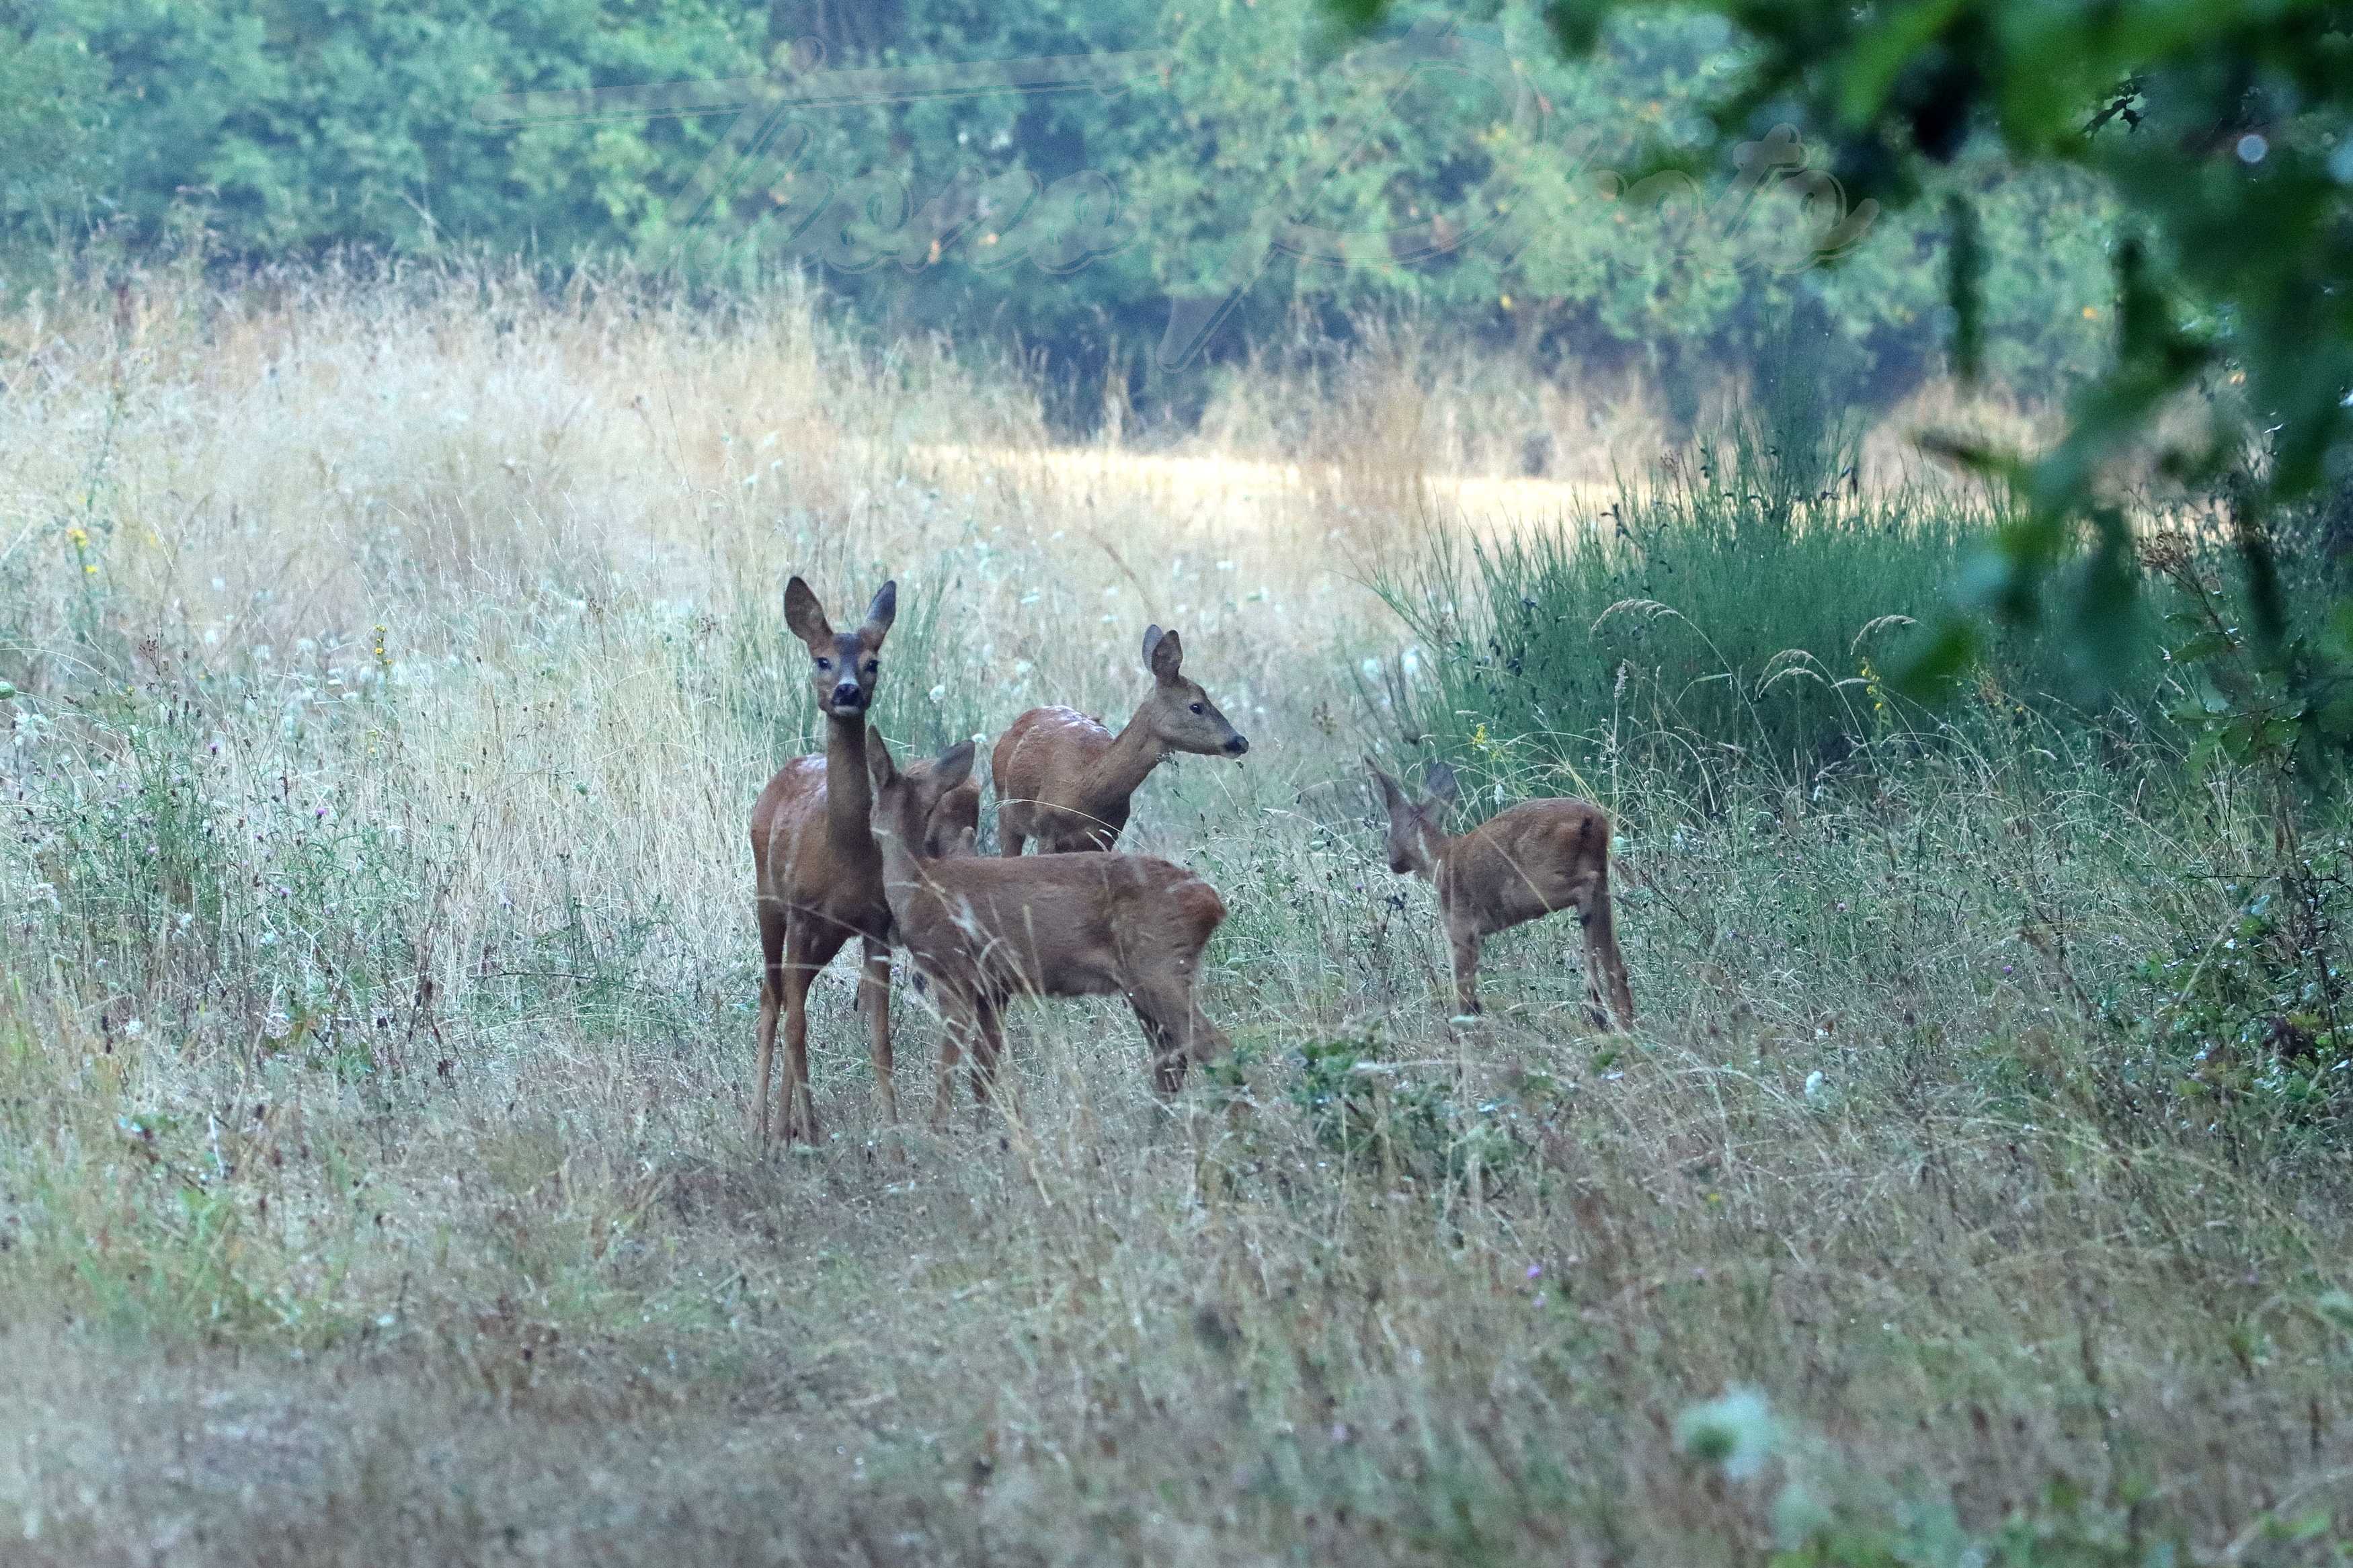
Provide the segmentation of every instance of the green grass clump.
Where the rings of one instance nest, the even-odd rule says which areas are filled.
[[[1395,729],[1482,772],[1505,773],[1507,761],[1591,770],[1610,749],[1635,745],[1654,763],[1738,760],[1791,780],[1807,779],[1873,738],[1917,724],[1917,713],[1899,712],[1893,680],[1946,611],[2000,521],[1991,504],[1946,488],[1862,491],[1847,468],[1807,462],[1797,472],[1827,480],[1808,489],[1752,435],[1733,438],[1668,466],[1651,487],[1628,486],[1604,514],[1485,542],[1443,531],[1376,577],[1376,589],[1418,639],[1405,666],[1388,671],[1384,693]],[[2096,688],[2061,637],[2022,627],[1995,638],[1969,707],[1998,721],[2033,716],[2138,733],[2158,712],[2165,655],[2152,620],[2109,689]]]

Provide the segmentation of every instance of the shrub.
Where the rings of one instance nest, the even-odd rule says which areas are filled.
[[[1905,658],[2000,517],[1989,502],[1915,488],[1878,496],[1861,490],[1852,464],[1826,463],[1822,446],[1792,447],[1759,420],[1668,461],[1646,492],[1628,486],[1593,523],[1567,521],[1489,544],[1434,531],[1418,555],[1377,574],[1374,586],[1415,637],[1417,647],[1388,672],[1388,715],[1402,734],[1496,777],[1519,765],[1587,764],[1621,743],[1644,745],[1667,763],[1695,757],[1753,763],[1801,780],[1872,737],[1910,726],[1880,674]],[[1975,676],[1986,706],[2014,720],[2031,712],[2077,727],[2139,728],[2156,713],[2165,659],[2154,635],[2137,646],[2123,681],[2103,698],[2061,638],[2021,628],[1995,645]]]
[[[1416,1076],[1410,1065],[1384,1062],[1378,1042],[1367,1037],[1335,1039],[1305,1046],[1301,1050],[1301,1075],[1292,1085],[1291,1095],[1318,1142],[1350,1164],[1430,1185],[1475,1185],[1491,1194],[1500,1192],[1529,1158],[1532,1147],[1517,1127],[1521,1108],[1514,1099],[1500,1098],[1465,1106],[1448,1087]]]

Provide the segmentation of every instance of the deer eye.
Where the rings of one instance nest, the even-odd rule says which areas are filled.
[[[1202,703],[1195,702],[1189,705],[1191,712],[1198,715],[1204,712],[1204,707]]]
[[[818,657],[816,660],[816,668],[820,670],[829,670],[832,667],[831,659]]]

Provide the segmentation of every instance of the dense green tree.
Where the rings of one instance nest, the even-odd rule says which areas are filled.
[[[1314,0],[1050,0],[1018,8],[926,0],[861,8],[811,0],[425,0],[395,7],[315,0],[5,0],[0,59],[0,216],[16,255],[46,252],[60,222],[101,221],[133,247],[165,235],[177,209],[200,216],[230,262],[355,248],[418,255],[459,246],[530,254],[552,268],[599,251],[686,267],[705,286],[786,264],[822,268],[829,287],[885,331],[956,330],[1041,349],[1059,374],[1092,376],[1190,351],[1188,374],[1302,320],[1340,340],[1363,318],[1402,313],[1540,360],[1635,361],[1685,386],[1802,321],[1822,340],[1845,392],[1884,400],[1941,365],[1940,223],[1883,210],[1840,239],[1841,266],[1824,269],[1791,235],[1828,235],[1852,203],[1822,192],[1819,149],[1747,181],[1727,159],[1645,179],[1642,162],[1656,147],[1696,148],[1750,56],[1723,21],[1687,15],[1629,18],[1590,57],[1564,58],[1536,9],[1514,0],[1456,32],[1406,32],[1448,16],[1418,8],[1380,38],[1350,46]],[[1989,159],[1954,171],[1984,214],[1983,336],[1992,374],[2035,389],[2088,376],[2106,352],[2101,255],[2107,195],[2091,180],[2017,182]],[[848,101],[748,108],[751,83],[812,40],[828,68],[910,69],[971,87],[991,61],[1082,55],[1126,58],[1111,90],[871,92]],[[727,82],[690,114],[603,100],[593,115],[478,117],[486,96]]]
[[[1969,584],[1978,607],[2019,621],[2058,612],[2090,658],[2113,664],[2131,626],[2137,573],[2130,528],[2110,485],[2117,460],[2158,441],[2160,416],[2219,378],[2230,392],[2209,399],[2205,428],[2165,442],[2162,462],[2173,479],[2228,493],[2244,562],[2248,631],[2225,625],[2183,644],[2191,660],[2241,672],[2215,710],[2241,753],[2277,752],[2284,734],[2353,739],[2353,604],[2322,628],[2292,626],[2280,586],[2282,535],[2316,539],[2338,550],[2353,480],[2353,8],[2340,0],[2128,0],[2102,5],[2053,5],[2045,0],[1556,0],[1546,15],[1567,54],[1583,58],[1610,48],[1628,28],[1711,13],[1736,29],[1733,66],[1705,95],[1705,135],[1653,137],[1651,152],[1670,163],[1724,151],[1764,124],[1792,118],[1834,145],[1834,167],[1857,196],[1898,206],[1928,205],[1949,242],[1945,247],[1955,361],[1966,374],[2073,360],[2070,315],[2092,243],[2061,218],[1990,199],[1971,170],[1984,162],[2047,174],[2038,190],[2076,201],[2112,201],[2119,213],[2114,243],[2105,246],[2112,279],[2074,310],[2083,322],[2113,320],[2113,356],[2081,382],[2066,437],[2034,461],[1983,449],[1954,454],[2014,488],[2017,518]],[[1965,662],[1978,643],[1968,620],[1956,621],[1918,672],[1925,682]],[[2013,330],[1989,353],[1989,325],[2008,295],[2042,305],[2046,331]],[[1334,0],[1336,11],[1361,26],[1388,14],[1388,0]]]

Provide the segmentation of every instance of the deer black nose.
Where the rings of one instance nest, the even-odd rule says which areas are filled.
[[[1223,749],[1227,755],[1240,757],[1249,751],[1249,741],[1243,736],[1237,732],[1225,742]]]
[[[832,695],[832,705],[838,708],[856,709],[862,704],[863,695],[858,686],[851,682],[843,682],[837,685]]]

